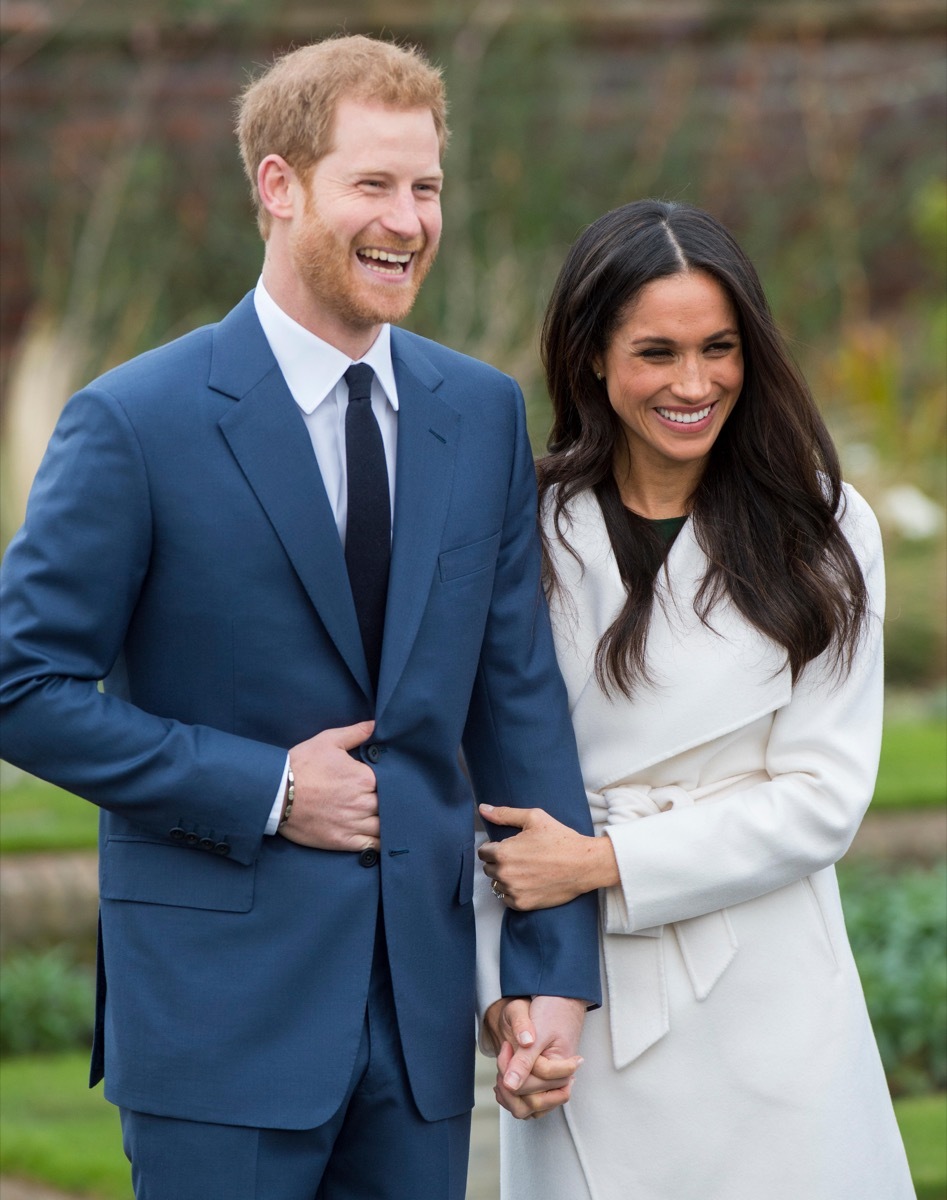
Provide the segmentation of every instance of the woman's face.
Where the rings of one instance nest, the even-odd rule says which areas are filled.
[[[665,478],[670,470],[697,482],[711,449],[740,395],[744,376],[743,359],[736,311],[724,289],[713,277],[697,270],[658,279],[645,285],[616,328],[603,358],[592,365],[603,375],[610,403],[622,424],[629,456],[625,465],[641,483],[656,472]]]

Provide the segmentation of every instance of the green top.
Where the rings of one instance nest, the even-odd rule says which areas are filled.
[[[666,545],[670,545],[682,528],[687,519],[686,516],[656,519],[647,519],[648,523]]]

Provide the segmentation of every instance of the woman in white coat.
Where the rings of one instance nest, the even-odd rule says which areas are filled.
[[[513,1200],[910,1200],[914,1191],[846,934],[833,865],[847,850],[873,792],[881,733],[883,570],[878,525],[864,500],[840,480],[837,457],[823,422],[773,323],[756,271],[729,234],[710,215],[686,206],[645,201],[606,214],[580,235],[561,271],[543,327],[543,355],[556,420],[539,476],[550,607],[597,838],[584,838],[538,810],[482,809],[492,839],[480,849],[486,875],[478,902],[483,1042],[499,1051],[503,1197]],[[580,1048],[585,1061],[572,1085],[541,1059],[525,1085],[504,1077],[516,1039],[529,1029],[527,1006],[501,1023],[494,930],[504,911],[551,907],[589,890],[600,891],[604,1007],[587,1018]],[[547,1112],[560,1085],[570,1102]]]

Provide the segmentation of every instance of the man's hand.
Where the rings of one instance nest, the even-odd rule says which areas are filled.
[[[277,831],[284,837],[303,846],[331,850],[358,852],[370,847],[376,849],[380,847],[380,828],[376,779],[372,769],[348,752],[368,740],[374,729],[374,721],[364,721],[348,727],[327,729],[290,749],[290,759],[295,779],[295,796],[291,816]]]
[[[498,1079],[494,1090],[498,1102],[519,1119],[539,1117],[566,1102],[570,1095],[575,1073],[583,1061],[577,1052],[586,1007],[583,1001],[559,997],[536,996],[530,1003],[524,999],[501,1000],[494,1003],[485,1015],[485,1023],[498,1054]]]

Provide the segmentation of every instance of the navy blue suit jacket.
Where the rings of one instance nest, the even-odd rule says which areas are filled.
[[[400,405],[396,498],[389,599],[375,711],[338,533],[303,421],[270,351],[249,296],[223,320],[111,371],[72,398],[64,411],[34,486],[25,523],[2,564],[2,692],[5,757],[99,805],[102,988],[93,1083],[104,1067],[107,1097],[128,1108],[197,1120],[288,1128],[310,1128],[331,1116],[344,1095],[360,1037],[381,888],[399,1025],[414,1098],[428,1120],[458,1114],[472,1104],[474,1024],[473,807],[458,755],[461,745],[478,798],[497,804],[542,807],[591,833],[567,708],[539,582],[534,479],[521,395],[513,380],[483,364],[398,329],[391,334]],[[289,747],[325,728],[373,717],[382,845],[378,867],[365,869],[354,854],[307,849],[263,833]],[[503,953],[504,992],[599,998],[595,897],[587,896],[557,910],[507,916]]]

